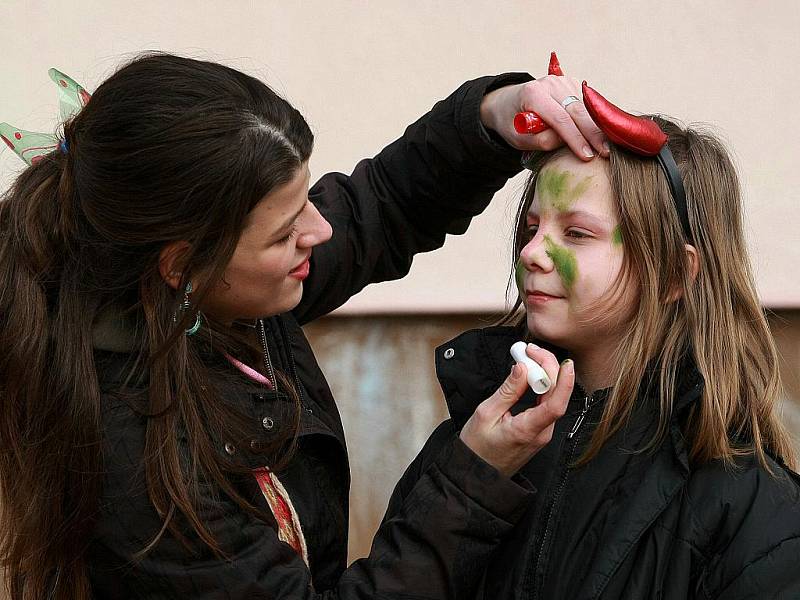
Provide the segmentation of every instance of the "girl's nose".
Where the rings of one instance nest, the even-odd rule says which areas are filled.
[[[520,253],[520,260],[527,271],[538,271],[549,272],[554,268],[554,263],[545,250],[544,236],[537,232],[537,233],[522,249]]]

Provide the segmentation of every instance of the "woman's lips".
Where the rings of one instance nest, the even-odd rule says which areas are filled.
[[[538,291],[532,292],[526,292],[526,299],[529,304],[545,304],[552,301],[557,300],[563,298],[556,296],[551,295]]]
[[[290,272],[289,271],[289,276],[297,279],[302,281],[308,277],[310,270],[310,262],[308,258]]]

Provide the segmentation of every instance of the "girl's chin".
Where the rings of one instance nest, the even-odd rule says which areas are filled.
[[[565,340],[555,332],[551,330],[543,323],[541,318],[533,319],[529,312],[527,320],[527,328],[530,335],[535,339],[556,346],[563,348],[567,340]]]

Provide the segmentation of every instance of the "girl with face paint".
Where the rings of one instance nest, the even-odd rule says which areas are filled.
[[[537,487],[537,498],[513,533],[486,561],[480,599],[597,598],[800,598],[800,485],[792,442],[774,412],[780,386],[776,348],[754,289],[742,227],[741,193],[735,170],[723,145],[709,133],[680,127],[668,119],[651,117],[667,147],[642,157],[613,134],[610,158],[584,163],[563,152],[534,154],[527,163],[531,174],[518,213],[514,242],[514,271],[518,297],[513,309],[498,326],[466,332],[437,350],[437,371],[452,417],[436,430],[395,491],[387,517],[400,505],[410,485],[446,441],[463,429],[466,416],[482,404],[479,391],[490,388],[510,362],[509,347],[520,338],[535,344],[528,354],[539,361],[551,355],[574,361],[575,387],[564,416],[555,423],[551,441],[515,473]],[[669,168],[650,156],[668,151],[673,158],[682,186],[670,181]],[[530,390],[508,413],[513,415],[542,403]],[[685,225],[680,212],[681,190],[686,207]]]
[[[585,165],[563,153],[557,153],[538,174],[520,233],[522,244],[515,269],[515,277],[520,298],[525,309],[528,332],[534,338],[569,351],[575,363],[578,380],[588,392],[611,385],[613,348],[618,344],[624,331],[624,323],[630,318],[637,291],[633,287],[615,291],[613,287],[622,270],[624,253],[619,238],[620,224],[612,198],[607,162],[595,161]]]

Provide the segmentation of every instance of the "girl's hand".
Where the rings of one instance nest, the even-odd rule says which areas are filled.
[[[579,80],[565,76],[549,75],[534,81],[503,87],[489,93],[483,98],[480,109],[481,119],[484,126],[497,132],[514,148],[527,151],[552,151],[566,144],[581,160],[589,160],[597,153],[608,157],[605,136],[590,117],[582,101],[570,103],[566,109],[560,104],[570,95],[583,99]],[[515,113],[535,111],[551,128],[537,134],[518,134],[513,126]]]
[[[555,384],[548,392],[540,396],[538,405],[514,416],[509,411],[524,393],[528,386],[526,378],[527,370],[523,364],[516,364],[509,376],[492,396],[480,404],[461,430],[460,438],[469,448],[485,461],[507,476],[512,476],[551,440],[555,422],[565,413],[575,382],[574,362],[570,360],[564,362],[560,367],[554,355],[546,350],[529,344],[526,349],[527,355],[541,365]]]

